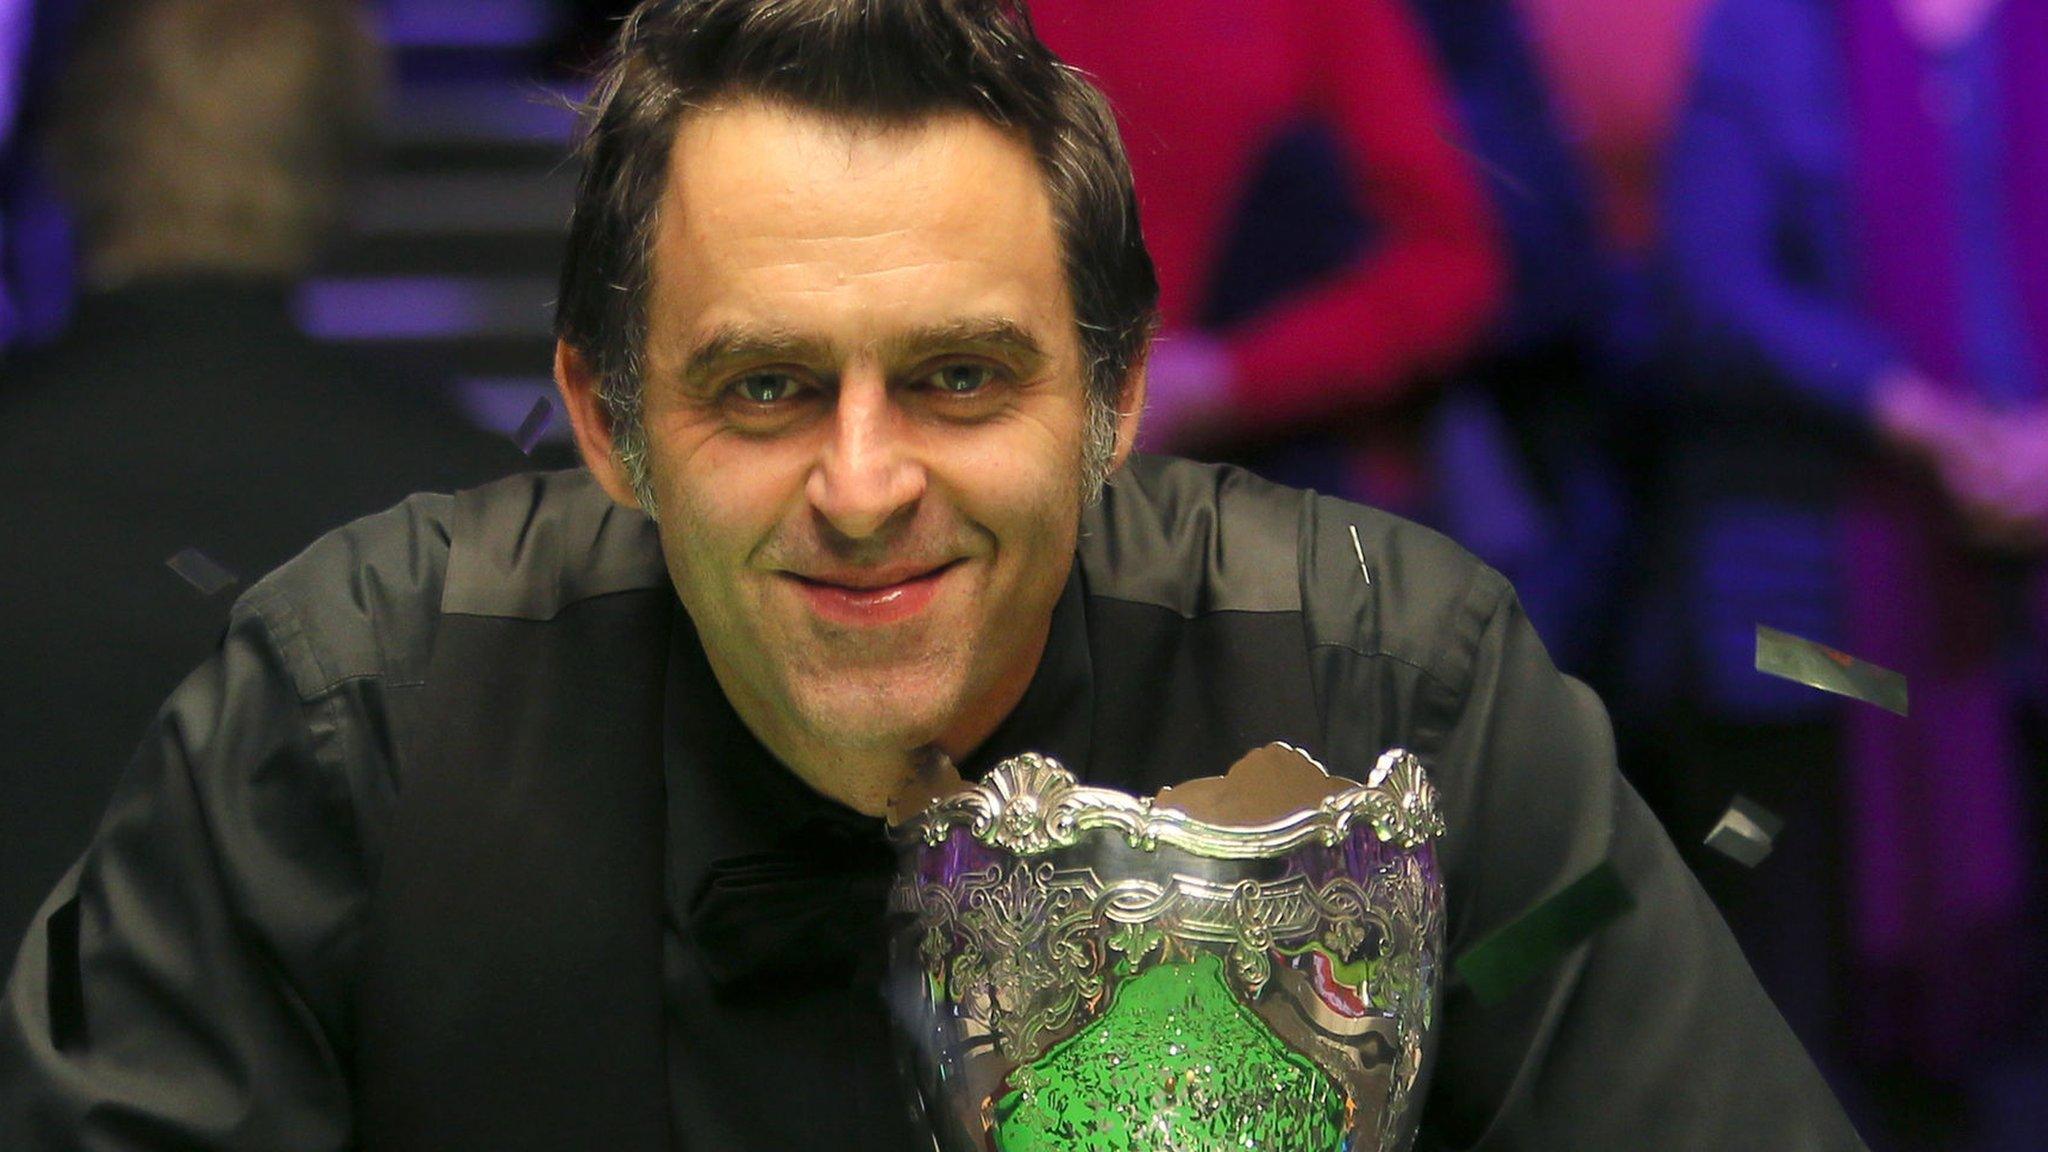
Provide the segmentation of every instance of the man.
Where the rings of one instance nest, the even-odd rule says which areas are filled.
[[[432,382],[390,374],[311,341],[295,326],[291,293],[333,238],[376,119],[382,58],[357,5],[346,0],[137,0],[97,7],[80,28],[46,129],[80,237],[83,292],[68,328],[54,343],[17,358],[0,377],[0,542],[10,559],[0,572],[0,648],[10,655],[0,676],[0,748],[0,953],[10,957],[39,902],[85,843],[137,736],[164,698],[219,639],[229,598],[201,596],[164,563],[189,547],[251,580],[288,559],[319,534],[422,489],[447,491],[517,471],[525,462],[516,449],[432,401]]]
[[[145,742],[93,848],[52,897],[15,971],[0,1022],[0,1131],[10,1148],[913,1148],[875,978],[885,853],[874,814],[936,751],[972,774],[1028,748],[1131,791],[1219,770],[1248,747],[1282,737],[1351,772],[1392,743],[1420,751],[1442,791],[1452,952],[1515,920],[1604,858],[1627,879],[1640,909],[1493,1008],[1455,987],[1442,1000],[1421,1148],[1860,1148],[1656,826],[1617,777],[1599,705],[1550,666],[1504,583],[1443,540],[1375,512],[1181,461],[1131,459],[1156,290],[1108,108],[1002,5],[974,0],[668,0],[639,9],[599,95],[562,284],[557,370],[590,474],[525,476],[452,498],[421,497],[329,537],[244,596],[220,652],[179,689]]]

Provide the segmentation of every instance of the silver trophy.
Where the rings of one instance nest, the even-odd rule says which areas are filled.
[[[1428,1053],[1443,944],[1445,900],[1432,842],[1443,831],[1430,782],[1415,756],[1389,750],[1362,783],[1332,775],[1304,752],[1280,743],[1252,751],[1225,776],[1192,781],[1145,799],[1082,784],[1055,760],[1028,754],[1001,763],[973,785],[946,766],[891,807],[891,833],[901,855],[890,899],[890,997],[908,1072],[925,1122],[941,1152],[1071,1152],[1075,1150],[1351,1152],[1405,1148],[1412,1138],[1418,1081]]]

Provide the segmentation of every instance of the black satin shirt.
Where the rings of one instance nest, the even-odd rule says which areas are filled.
[[[1086,778],[1136,791],[1223,770],[1250,746],[1285,739],[1354,774],[1390,745],[1417,751],[1433,775],[1448,830],[1439,842],[1455,957],[1605,860],[1628,885],[1637,908],[1500,1003],[1486,1006],[1452,980],[1438,1004],[1426,1095],[1411,1122],[1417,1149],[1853,1150],[1863,1147],[1661,829],[1617,773],[1606,715],[1590,692],[1554,669],[1505,581],[1440,536],[1372,510],[1269,485],[1230,469],[1138,458],[1091,511],[1045,658],[1021,705],[965,769],[1026,748],[1058,755]],[[421,497],[331,535],[242,597],[219,651],[179,687],[145,737],[92,846],[43,905],[0,1002],[0,1149],[340,1150],[354,1147],[357,1006],[369,904],[406,782],[405,703],[420,685],[443,592],[470,580],[521,620],[547,622],[566,597],[667,581],[652,526],[619,513],[580,472],[513,477],[484,498],[503,539],[463,540],[446,497]],[[663,996],[671,1144],[682,1149],[913,1148],[881,1007],[872,989],[879,937],[861,932],[887,865],[878,824],[813,795],[765,754],[721,699],[685,621],[675,628],[661,708],[665,800]],[[813,916],[764,966],[753,936]],[[734,896],[789,911],[754,922],[730,916]]]

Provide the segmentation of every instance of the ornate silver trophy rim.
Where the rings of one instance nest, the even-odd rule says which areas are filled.
[[[1344,840],[1360,820],[1369,824],[1378,839],[1408,850],[1431,842],[1445,830],[1432,785],[1418,757],[1401,748],[1385,751],[1363,784],[1332,775],[1315,757],[1292,745],[1277,745],[1307,761],[1333,784],[1349,785],[1324,797],[1317,805],[1272,822],[1241,826],[1207,822],[1176,808],[1110,788],[1084,785],[1058,760],[1030,752],[1000,762],[981,780],[939,797],[888,830],[898,842],[920,839],[932,847],[943,843],[955,828],[965,826],[977,841],[1025,857],[1074,846],[1084,833],[1103,828],[1121,833],[1132,847],[1148,851],[1164,845],[1212,859],[1259,859],[1280,855],[1314,841],[1330,847]]]

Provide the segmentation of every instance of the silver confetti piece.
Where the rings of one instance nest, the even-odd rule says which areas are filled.
[[[1756,670],[1880,707],[1902,716],[1908,715],[1908,687],[1904,674],[1869,663],[1823,645],[1759,624],[1756,630]]]
[[[166,565],[203,595],[210,597],[238,582],[238,577],[197,549],[187,547],[166,560]]]
[[[1372,581],[1359,534],[1355,525],[1350,527],[1350,534],[1366,585],[1371,585]]]
[[[523,452],[530,456],[538,445],[542,436],[552,423],[554,412],[551,398],[543,396],[537,400],[514,434],[513,439]]]
[[[1773,849],[1775,837],[1782,831],[1784,821],[1769,810],[1738,794],[1704,841],[1706,845],[1747,867],[1754,868],[1764,860]]]
[[[1453,968],[1484,1006],[1504,1002],[1517,988],[1563,960],[1574,949],[1634,908],[1635,901],[1612,862],[1603,862],[1513,922],[1489,934],[1453,963]]]

